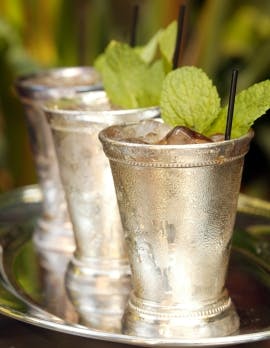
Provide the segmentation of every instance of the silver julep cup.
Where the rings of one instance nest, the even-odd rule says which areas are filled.
[[[69,98],[46,104],[45,112],[52,130],[62,181],[66,196],[76,242],[76,249],[66,274],[66,285],[71,299],[76,305],[78,312],[91,312],[95,314],[103,312],[110,313],[113,307],[115,315],[122,315],[123,307],[130,289],[130,272],[122,229],[109,162],[103,152],[101,144],[98,139],[98,133],[107,126],[114,124],[136,122],[143,119],[152,118],[159,115],[159,109],[154,107],[145,109],[123,110],[112,110],[104,91],[85,93],[77,98]],[[95,328],[99,324],[93,316]]]
[[[109,127],[99,134],[106,154],[110,161],[131,267],[133,288],[122,321],[124,333],[146,337],[179,337],[184,338],[220,336],[230,334],[239,328],[239,319],[232,302],[225,288],[225,282],[242,173],[244,157],[248,150],[252,132],[238,139],[213,143],[185,145],[157,145],[137,144],[116,140],[125,127]]]
[[[74,250],[74,244],[73,235],[66,207],[66,203],[59,175],[59,171],[56,158],[51,132],[41,107],[41,103],[49,99],[70,95],[95,89],[101,89],[99,74],[92,67],[73,67],[71,68],[61,68],[51,69],[19,77],[15,83],[16,90],[25,110],[27,127],[28,127],[30,143],[33,155],[37,173],[43,196],[43,204],[42,215],[38,222],[38,226],[34,235],[34,240],[40,247],[49,249]]]

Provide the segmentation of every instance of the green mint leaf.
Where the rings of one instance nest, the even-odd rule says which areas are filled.
[[[171,71],[172,67],[172,61],[175,48],[176,39],[177,31],[177,23],[178,22],[174,21],[170,23],[168,27],[161,32],[160,31],[159,40],[159,46],[160,52],[164,60],[165,65],[167,69],[165,70],[170,71]]]
[[[105,57],[104,64],[100,72],[102,76],[104,87],[112,103],[116,105],[128,108],[136,108],[139,106],[138,99],[140,99],[141,90],[142,88],[141,77],[145,75],[147,70],[147,66],[134,51],[134,50],[127,45],[113,41],[109,45],[105,52]]]
[[[164,62],[168,69],[169,72],[172,68],[172,61],[175,47],[177,28],[177,23],[178,22],[174,21],[169,24],[167,28],[159,30],[149,41],[146,45],[133,48],[137,51],[135,52],[139,54],[143,61],[149,64],[149,63],[153,62],[154,58],[156,58],[159,52],[164,60]]]
[[[104,53],[103,53],[99,55],[94,62],[94,66],[102,75],[103,68],[106,64],[106,57]]]
[[[177,69],[169,73],[166,77],[163,84],[160,103],[161,107],[161,114],[164,122],[174,126],[181,125],[186,126],[201,133],[204,133],[216,118],[220,110],[220,99],[216,88],[206,74],[201,69],[191,66],[189,67],[185,66]]]
[[[104,53],[99,56],[94,63],[95,68],[99,71],[102,77],[104,88],[111,102],[116,105],[127,108],[133,108],[159,105],[163,81],[166,75],[172,68],[172,59],[174,51],[177,26],[176,20],[165,29],[160,29],[150,40],[146,45],[139,47],[131,48],[129,45],[113,41],[109,44]]]
[[[143,91],[144,95],[142,96],[142,100],[140,103],[140,105],[148,106],[159,105],[160,101],[160,98],[163,82],[165,78],[166,74],[164,70],[164,66],[162,60],[156,60],[148,69],[147,74],[145,77],[144,89]]]
[[[234,115],[233,119],[231,137],[236,138],[241,136],[247,133],[254,122],[258,118],[264,114],[270,107],[270,79],[262,82],[255,84],[243,91],[238,94],[235,99],[234,110]],[[218,117],[215,121],[209,128],[207,131],[208,135],[225,132],[228,106],[222,108]]]
[[[162,31],[163,30],[159,30],[149,41],[146,45],[142,46],[135,47],[134,49],[136,53],[140,56],[142,60],[148,64],[149,64],[153,61],[157,54],[158,48],[158,42],[160,34]]]
[[[113,104],[127,108],[134,108],[158,105],[161,91],[161,86],[163,78],[158,81],[156,80],[162,77],[162,71],[154,65],[148,66],[129,45],[113,41],[108,46],[104,54],[105,56],[100,58],[95,65],[101,74],[105,91]]]

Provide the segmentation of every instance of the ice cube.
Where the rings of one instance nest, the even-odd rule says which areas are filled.
[[[164,137],[164,138],[157,142],[157,144],[164,145],[172,145],[191,144],[196,144],[212,142],[213,141],[209,138],[184,126],[178,126],[174,128]]]
[[[134,138],[139,138],[147,143],[154,143],[156,142],[167,134],[171,129],[171,127],[161,122],[153,120],[147,120],[140,122],[140,123],[135,129]]]
[[[170,126],[165,124],[161,121],[153,120],[146,120],[140,122],[136,124],[127,125],[124,127],[120,126],[116,126],[112,127],[109,131],[109,136],[116,140],[123,141],[131,143],[144,144],[169,145],[196,144],[206,143],[213,142],[213,140],[203,135],[184,126],[178,126],[174,128]]]
[[[171,129],[171,127],[159,121],[151,120],[146,120],[138,123],[125,126],[124,128],[120,126],[115,126],[110,129],[110,136],[116,140],[121,140],[129,142],[138,143],[152,144],[156,142],[160,139],[164,137]]]
[[[123,139],[126,141],[124,142],[135,144],[149,144],[151,143],[147,142],[140,137],[138,138],[127,138]]]
[[[210,136],[210,138],[213,142],[217,142],[224,141],[225,136],[223,135],[225,134],[218,133],[216,134],[214,134]]]

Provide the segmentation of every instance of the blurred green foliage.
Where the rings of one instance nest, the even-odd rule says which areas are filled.
[[[220,95],[227,100],[232,68],[237,67],[239,71],[238,91],[256,82],[269,78],[270,64],[270,0],[245,1],[235,0],[220,1],[214,0],[88,0],[1,0],[0,5],[0,181],[0,191],[35,182],[35,172],[29,147],[22,108],[12,88],[15,76],[44,67],[83,65],[90,65],[112,38],[129,42],[132,8],[135,3],[140,5],[139,24],[137,39],[138,44],[144,44],[160,26],[164,27],[177,17],[179,4],[187,3],[187,14],[185,22],[185,37],[180,64],[196,65],[203,68],[210,76],[218,87]],[[269,183],[270,173],[270,144],[269,139],[270,125],[267,117],[263,117],[255,126],[256,136],[246,162],[243,188],[246,192],[266,198],[270,198],[270,187]]]

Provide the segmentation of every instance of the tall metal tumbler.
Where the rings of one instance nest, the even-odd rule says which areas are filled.
[[[96,89],[101,89],[100,79],[98,74],[92,67],[73,67],[71,68],[60,68],[47,70],[32,74],[20,77],[16,80],[15,85],[18,94],[25,110],[31,148],[33,153],[37,173],[43,196],[43,211],[34,235],[34,240],[40,247],[49,249],[74,250],[74,244],[73,235],[66,207],[66,203],[59,175],[59,171],[56,158],[51,132],[40,104],[48,99],[65,96]]]
[[[93,320],[92,327],[112,330],[117,320],[116,316],[122,315],[123,307],[130,289],[130,273],[115,192],[109,162],[103,152],[101,144],[98,139],[98,134],[104,127],[114,124],[136,122],[142,119],[151,118],[159,114],[159,108],[152,108],[129,110],[112,110],[108,102],[105,91],[86,93],[75,99],[61,100],[47,104],[45,111],[52,130],[63,186],[65,191],[76,241],[76,250],[69,266],[66,276],[66,284],[71,299],[76,306],[79,313]],[[104,312],[114,318],[114,322],[104,320]],[[102,324],[97,318],[101,312]],[[110,327],[100,326],[110,322]]]
[[[213,143],[185,145],[151,145],[119,141],[119,135],[125,132],[125,127],[110,127],[100,132],[100,138],[111,166],[131,265],[133,289],[123,318],[123,332],[128,334],[149,337],[205,337],[227,335],[238,329],[239,319],[225,287],[226,274],[229,258],[244,156],[248,150],[252,132],[238,139]]]

